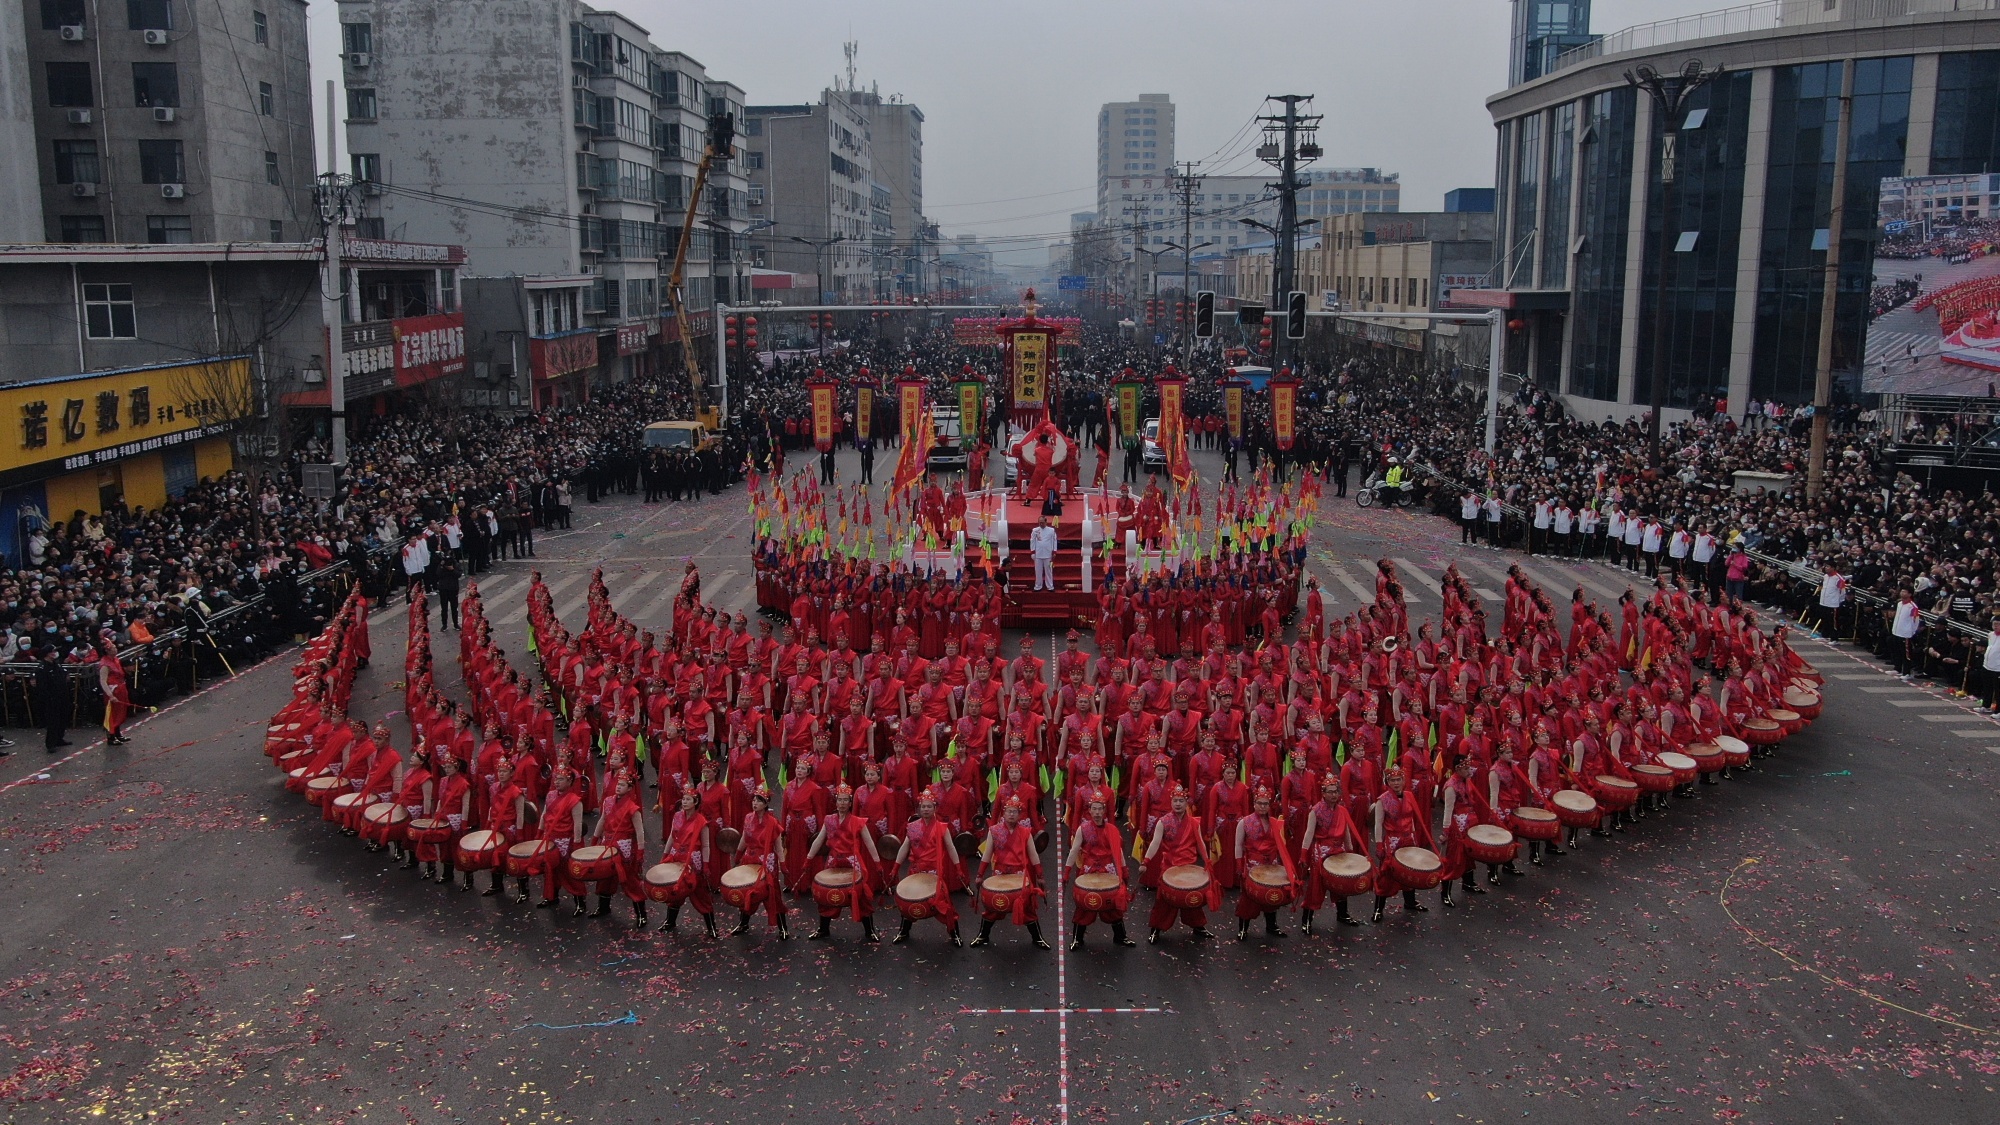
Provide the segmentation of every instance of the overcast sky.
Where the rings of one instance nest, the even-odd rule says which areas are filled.
[[[1266,0],[1256,5],[1168,0],[1015,0],[1007,4],[854,0],[840,4],[765,0],[753,6],[624,0],[609,4],[648,28],[656,46],[690,53],[714,76],[741,85],[752,104],[811,101],[844,70],[843,41],[858,41],[858,83],[917,104],[924,113],[925,210],[949,236],[974,232],[1004,247],[1035,247],[1067,231],[1069,213],[1094,208],[1095,120],[1100,104],[1148,93],[1169,93],[1178,110],[1177,159],[1202,161],[1204,173],[1262,174],[1269,170],[1250,155],[1256,132],[1245,128],[1270,93],[1314,94],[1313,110],[1324,115],[1322,167],[1370,166],[1402,174],[1404,210],[1434,210],[1452,187],[1492,185],[1494,137],[1483,99],[1502,88],[1507,52],[1508,0]],[[1592,30],[1606,33],[1636,23],[1729,6],[1717,0],[1596,0]],[[339,75],[335,4],[311,3],[316,92]]]

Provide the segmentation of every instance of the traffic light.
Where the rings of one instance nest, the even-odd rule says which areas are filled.
[[[1213,291],[1197,291],[1194,314],[1194,337],[1204,339],[1213,338],[1214,332],[1215,295]]]
[[[1292,291],[1288,294],[1285,335],[1288,339],[1299,340],[1306,336],[1306,294],[1301,291]]]

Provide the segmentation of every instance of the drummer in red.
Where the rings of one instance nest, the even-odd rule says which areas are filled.
[[[620,890],[632,905],[634,929],[643,929],[648,921],[643,873],[645,869],[646,842],[644,816],[636,777],[631,771],[620,771],[613,780],[613,792],[601,810],[594,843],[617,850],[617,873],[613,879],[599,881],[596,886],[597,904],[591,916],[599,917],[609,913],[611,890]]]
[[[1421,913],[1429,909],[1417,901],[1414,889],[1403,886],[1391,871],[1388,861],[1398,849],[1406,847],[1429,847],[1431,843],[1429,824],[1417,818],[1415,804],[1407,792],[1404,772],[1401,766],[1391,766],[1383,776],[1387,787],[1374,803],[1372,834],[1376,847],[1376,892],[1372,921],[1380,923],[1388,895],[1401,889],[1404,912]]]
[[[1002,820],[989,828],[986,850],[975,885],[982,886],[986,877],[1017,875],[1024,881],[1020,890],[1012,895],[1007,910],[995,910],[988,907],[982,897],[982,923],[980,935],[970,944],[975,948],[989,945],[991,931],[996,922],[1005,917],[1026,928],[1035,946],[1043,951],[1051,948],[1042,935],[1039,924],[1039,901],[1045,892],[1041,884],[1040,859],[1034,848],[1032,826],[1024,820],[1025,804],[1016,796],[1004,803]]]
[[[780,940],[789,939],[785,904],[777,881],[783,866],[784,846],[780,820],[769,812],[770,794],[768,788],[761,787],[752,794],[750,811],[744,820],[735,858],[737,864],[755,864],[763,868],[763,876],[747,895],[739,924],[730,931],[731,936],[741,936],[747,933],[752,916],[761,908],[765,911],[768,924],[775,930]]]
[[[1162,871],[1179,866],[1210,866],[1203,819],[1189,811],[1187,791],[1178,788],[1172,793],[1169,812],[1157,822],[1143,857],[1146,883],[1156,888],[1156,895],[1149,919],[1149,944],[1156,944],[1162,934],[1171,928],[1177,919],[1188,926],[1197,939],[1213,936],[1206,928],[1206,912],[1200,907],[1178,907],[1158,895],[1159,877]],[[1213,906],[1219,897],[1219,887],[1211,881],[1209,900]]]
[[[699,796],[693,791],[683,792],[680,805],[664,828],[664,851],[661,862],[683,865],[680,880],[673,885],[666,899],[667,914],[658,929],[674,930],[682,904],[690,902],[703,917],[705,931],[711,939],[718,936],[709,890],[708,861],[714,850],[714,827],[702,810]]]
[[[1305,842],[1302,859],[1307,866],[1305,891],[1300,901],[1302,932],[1308,936],[1312,935],[1314,914],[1329,895],[1323,863],[1331,856],[1346,853],[1367,855],[1369,850],[1362,834],[1342,800],[1340,779],[1330,773],[1321,781],[1321,799],[1308,811],[1302,837]],[[1350,915],[1347,897],[1336,899],[1337,919],[1341,925],[1356,926],[1362,924]]]
[[[834,812],[823,819],[806,853],[809,861],[823,851],[827,854],[824,870],[848,869],[857,873],[851,888],[852,915],[862,923],[865,943],[878,944],[873,917],[876,874],[882,863],[865,821],[853,810],[854,796],[852,788],[844,784],[835,789]],[[831,920],[839,913],[839,907],[821,904],[819,924],[809,940],[829,940]]]
[[[1117,826],[1108,819],[1109,806],[1113,798],[1107,786],[1087,801],[1088,815],[1079,827],[1065,864],[1076,877],[1093,874],[1108,874],[1117,877],[1117,886],[1099,894],[1099,906],[1086,906],[1082,890],[1078,892],[1073,935],[1069,948],[1073,951],[1083,949],[1086,930],[1091,925],[1101,921],[1111,927],[1115,945],[1129,947],[1138,944],[1127,936],[1124,915],[1131,898],[1124,870],[1124,842]]]
[[[543,857],[544,897],[535,904],[538,909],[556,907],[558,891],[571,894],[575,900],[575,914],[581,916],[587,911],[586,888],[570,874],[568,860],[570,852],[581,843],[583,832],[583,814],[581,797],[574,784],[574,776],[568,768],[558,768],[552,776],[550,789],[542,815],[540,837],[551,845]]]
[[[1283,821],[1271,813],[1275,796],[1267,789],[1260,789],[1254,794],[1252,812],[1239,820],[1236,833],[1237,851],[1245,866],[1245,880],[1240,890],[1236,912],[1238,922],[1237,941],[1247,940],[1250,923],[1260,912],[1264,917],[1266,936],[1280,938],[1288,935],[1279,927],[1276,908],[1268,907],[1253,895],[1253,883],[1248,873],[1256,867],[1277,866],[1284,868],[1288,886],[1296,885],[1296,873],[1286,841]]]
[[[926,788],[918,797],[917,816],[908,821],[905,837],[893,864],[898,869],[907,859],[909,875],[931,874],[937,877],[936,891],[931,900],[933,916],[947,929],[954,947],[961,945],[958,914],[952,900],[950,886],[953,874],[960,869],[961,863],[948,825],[938,817],[938,796],[933,788]],[[913,921],[906,916],[900,922],[900,931],[893,944],[906,943],[913,927]]]

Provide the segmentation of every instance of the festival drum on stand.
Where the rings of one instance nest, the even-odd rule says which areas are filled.
[[[592,883],[614,878],[617,872],[618,853],[615,847],[604,845],[586,845],[574,849],[568,859],[569,873],[574,880],[585,883]]]
[[[849,905],[853,898],[860,873],[852,868],[827,868],[816,874],[813,879],[812,895],[822,910],[838,910]]]
[[[1670,769],[1675,785],[1686,785],[1694,783],[1698,778],[1700,771],[1698,762],[1694,757],[1677,752],[1667,751],[1659,754],[1659,764]]]
[[[1557,819],[1563,826],[1574,829],[1594,828],[1597,824],[1600,816],[1597,800],[1588,793],[1573,788],[1556,791],[1552,799]]]
[[[1513,812],[1515,834],[1526,840],[1547,842],[1557,840],[1561,834],[1562,825],[1556,813],[1536,807],[1518,807]]]
[[[1637,802],[1639,795],[1639,787],[1635,782],[1612,775],[1598,775],[1593,778],[1591,795],[1608,811],[1619,812],[1633,807]]]
[[[1809,722],[1819,717],[1823,708],[1823,697],[1820,691],[1796,686],[1786,687],[1783,696],[1786,708],[1797,713],[1805,720]]]
[[[1715,738],[1715,744],[1722,753],[1726,767],[1741,767],[1749,764],[1752,754],[1751,746],[1746,740],[1732,736],[1720,735]]]
[[[895,888],[896,905],[902,917],[912,921],[918,921],[932,916],[936,913],[934,900],[939,884],[939,878],[935,873],[920,872],[911,874],[898,882]]]
[[[406,834],[409,841],[414,844],[441,845],[449,843],[452,837],[452,830],[449,821],[441,818],[424,817],[414,819],[409,822]]]
[[[1321,862],[1321,877],[1328,894],[1336,898],[1367,893],[1373,888],[1374,865],[1367,856],[1354,853],[1337,853],[1328,856]]]
[[[1719,745],[1713,742],[1697,742],[1686,747],[1684,753],[1695,761],[1698,774],[1707,774],[1719,772],[1728,766],[1727,759]]]
[[[545,862],[545,858],[554,848],[548,840],[536,839],[516,843],[506,850],[503,861],[505,873],[518,878],[525,878],[540,872]]]
[[[1824,678],[1812,664],[1800,660],[1798,668],[1792,672],[1794,679],[1804,679],[1815,684],[1823,684]]]
[[[1074,899],[1080,909],[1092,911],[1099,911],[1114,903],[1121,881],[1118,876],[1109,872],[1088,872],[1078,876],[1074,884]]]
[[[359,791],[350,791],[336,796],[329,803],[333,811],[333,819],[344,828],[353,829],[359,827],[358,822],[367,804],[367,795]]]
[[[497,832],[489,830],[476,830],[461,837],[455,850],[455,865],[458,870],[467,872],[493,869],[499,862],[504,838]]]
[[[1292,880],[1282,865],[1274,864],[1250,865],[1242,889],[1267,910],[1274,910],[1289,904],[1293,899],[1295,890]]]
[[[742,911],[747,911],[752,897],[757,887],[768,875],[762,864],[747,863],[734,866],[723,873],[720,879],[720,893],[724,902]]]
[[[1155,896],[1183,909],[1201,909],[1207,905],[1211,874],[1204,868],[1197,865],[1181,865],[1168,868],[1161,873],[1159,886]]]
[[[1747,718],[1743,724],[1743,740],[1753,746],[1764,747],[1773,746],[1783,739],[1785,732],[1781,724],[1766,716]]]
[[[297,722],[276,723],[267,724],[267,732],[263,751],[275,760],[293,749],[303,725]]]
[[[308,751],[300,751],[286,756],[280,763],[285,772],[285,788],[290,792],[304,794],[310,779],[307,772],[311,755]]]
[[[1445,879],[1440,858],[1433,850],[1417,847],[1397,848],[1388,858],[1387,867],[1398,884],[1410,890],[1422,890],[1434,888]]]
[[[1648,793],[1661,793],[1671,791],[1675,785],[1675,776],[1673,770],[1666,766],[1650,763],[1640,763],[1629,767],[1641,792]]]
[[[739,848],[741,836],[740,831],[734,828],[724,827],[719,832],[717,838],[719,851],[732,854]]]
[[[687,870],[687,866],[679,862],[663,862],[649,867],[644,876],[646,897],[652,902],[665,904],[677,901],[686,896],[677,890]]]
[[[983,909],[992,912],[1005,912],[1012,908],[1014,898],[1023,892],[1026,886],[1026,876],[1016,873],[991,875],[982,881],[980,887],[980,901]]]
[[[400,842],[404,839],[409,815],[407,809],[401,804],[389,800],[368,805],[362,816],[368,824],[382,830],[384,842]]]
[[[1808,722],[1801,714],[1788,708],[1774,708],[1766,711],[1766,718],[1780,726],[1786,735],[1796,734],[1804,729]]]
[[[1499,825],[1474,825],[1467,829],[1464,842],[1465,853],[1474,862],[1498,865],[1512,862],[1518,852],[1519,846],[1512,832]],[[1549,823],[1554,824],[1552,816]]]
[[[341,792],[349,788],[346,779],[335,776],[322,776],[310,779],[307,783],[305,791],[307,799],[312,805],[323,807]]]

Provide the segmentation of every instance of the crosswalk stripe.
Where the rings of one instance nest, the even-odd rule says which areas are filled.
[[[638,577],[636,581],[626,584],[612,595],[611,602],[613,609],[620,610],[635,596],[661,577],[661,572],[657,570],[649,570]]]
[[[1892,699],[1883,701],[1894,707],[1905,709],[1926,708],[1940,708],[1955,707],[1956,705],[1948,701],[1942,700],[1905,700]]]
[[[1845,681],[1872,681],[1881,679],[1882,673],[1835,673],[1827,678]]]
[[[1973,739],[1985,739],[2000,738],[2000,726],[1989,726],[1972,729],[1958,729],[1950,732],[1962,738]]]
[[[1373,595],[1352,577],[1352,576],[1341,563],[1329,560],[1322,562],[1333,578],[1344,586],[1363,604],[1373,603]]]
[[[1862,686],[1858,689],[1865,694],[1917,693],[1919,689],[1906,684],[1897,684],[1882,686]]]
[[[1472,570],[1491,581],[1496,589],[1504,589],[1507,581],[1506,574],[1467,558],[1458,560],[1461,570]]]
[[[511,625],[520,621],[527,615],[526,596],[522,596],[515,608],[501,617],[494,619],[493,624],[497,626]],[[590,572],[582,571],[560,580],[549,587],[549,592],[552,598],[575,584],[588,578]]]
[[[1396,558],[1392,560],[1398,568],[1399,572],[1413,579],[1441,600],[1441,585],[1420,567],[1405,558]]]

